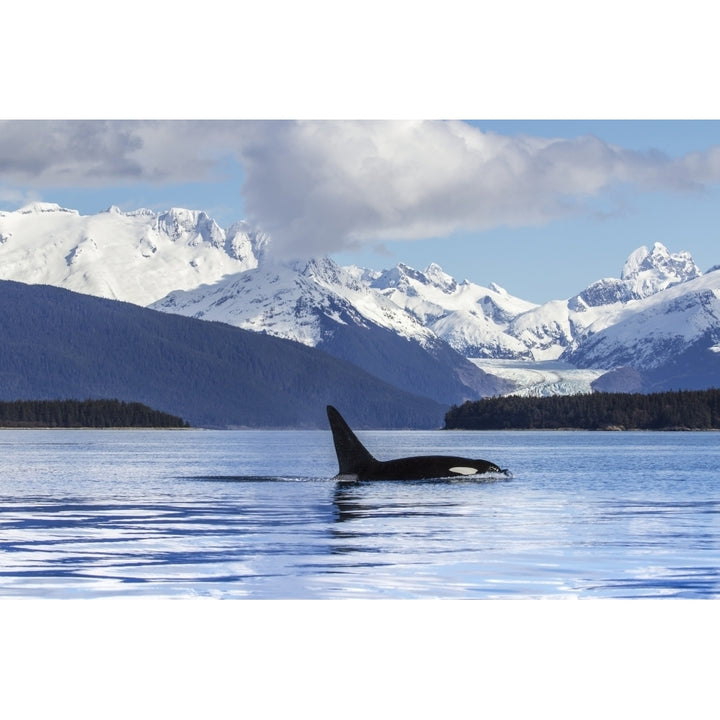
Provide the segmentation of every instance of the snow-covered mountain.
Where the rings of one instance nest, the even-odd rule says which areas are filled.
[[[514,297],[498,286],[483,287],[465,280],[460,284],[434,263],[422,272],[402,264],[384,271],[340,267],[328,259],[297,267],[265,265],[226,279],[211,287],[174,293],[152,305],[157,309],[226,322],[244,328],[264,331],[319,347],[337,324],[378,325],[426,346],[433,338],[442,340],[487,373],[506,379],[519,394],[561,394],[592,391],[594,382],[608,370],[621,365],[644,367],[640,362],[632,364],[632,349],[622,353],[619,343],[601,357],[597,354],[586,360],[580,351],[591,337],[639,311],[653,298],[682,296],[684,287],[692,290],[691,282],[702,276],[688,252],[672,254],[658,242],[652,248],[642,247],[632,253],[623,267],[621,277],[601,279],[571,298],[538,305]],[[642,336],[644,325],[640,321],[631,331]]]
[[[620,366],[630,366],[641,371],[654,370],[670,363],[680,354],[699,344],[705,349],[716,354],[720,352],[720,270],[715,270],[646,297],[626,303],[614,314],[612,324],[605,317],[602,322],[591,324],[564,354],[563,358],[578,367],[612,368]]]
[[[531,349],[534,361],[569,359],[565,352],[581,343],[584,337],[614,323],[622,310],[633,306],[633,302],[653,295],[669,288],[700,276],[701,272],[687,252],[672,254],[660,243],[655,243],[652,248],[642,246],[632,253],[624,265],[620,278],[607,278],[596,281],[583,291],[565,301],[554,300],[532,309],[516,317],[508,328],[509,333],[521,340]]]
[[[161,214],[143,209],[124,213],[114,206],[102,213],[86,216],[52,203],[35,203],[13,212],[0,212],[0,278],[35,284],[49,284],[87,294],[126,301],[145,306],[174,290],[195,288],[202,284],[214,283],[226,275],[256,267],[264,252],[268,237],[253,231],[244,223],[237,223],[227,230],[221,229],[206,213],[175,208]]]
[[[400,336],[426,344],[437,339],[434,333],[413,316],[379,293],[368,291],[367,283],[360,281],[352,271],[341,267],[325,258],[302,263],[286,265],[267,262],[254,269],[232,275],[214,284],[185,291],[177,290],[151,305],[154,309],[223,322],[239,327],[298,341],[310,346],[318,346],[327,330],[327,320],[342,325],[353,324],[368,328],[371,323],[394,331]]]
[[[494,283],[488,288],[474,284],[466,280],[459,284],[436,264],[431,264],[423,273],[402,264],[392,269],[376,273],[366,273],[369,291],[375,290],[461,353],[468,357],[505,358],[532,357],[531,350],[508,331],[510,324],[514,318],[534,308],[534,304],[512,296]]]
[[[402,389],[420,391],[432,399],[460,401],[469,397],[500,393],[513,387],[510,382],[498,381],[470,362],[411,314],[380,293],[369,289],[367,274],[356,268],[342,268],[328,258],[290,265],[282,265],[266,261],[258,267],[229,277],[211,286],[204,286],[191,291],[176,291],[152,305],[153,309],[227,323],[245,329],[264,332],[319,348],[335,356],[354,362],[367,371]]]
[[[625,262],[619,278],[602,278],[571,298],[537,305],[513,296],[494,283],[487,287],[453,279],[434,263],[421,272],[404,264],[382,271],[339,266],[326,257],[292,265],[272,262],[269,237],[241,222],[224,231],[206,213],[175,208],[162,214],[146,210],[124,213],[116,208],[88,217],[52,204],[34,204],[13,212],[0,213],[0,278],[56,285],[84,293],[123,300],[168,312],[216,321],[301,342],[353,361],[393,384],[403,383],[432,397],[453,401],[468,396],[514,391],[526,394],[558,394],[619,385],[646,386],[664,383],[663,368],[679,362],[702,362],[708,383],[720,358],[720,272],[701,273],[688,252],[671,253],[660,243],[636,249]],[[603,374],[621,367],[627,370],[602,379]]]

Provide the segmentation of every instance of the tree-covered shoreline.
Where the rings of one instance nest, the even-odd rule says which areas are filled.
[[[445,429],[499,430],[512,429],[525,429],[642,430],[720,430],[720,390],[714,389],[690,391],[672,391],[652,394],[628,393],[599,393],[543,397],[527,397],[513,396],[491,397],[452,407],[445,415]]]
[[[22,400],[0,402],[0,427],[83,428],[113,428],[130,427],[153,428],[184,428],[190,426],[182,418],[150,408],[140,403],[119,401],[114,399],[103,400]]]

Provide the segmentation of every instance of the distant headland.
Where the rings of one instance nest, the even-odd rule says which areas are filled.
[[[115,428],[128,427],[151,428],[182,428],[191,427],[182,418],[159,411],[137,402],[125,402],[114,399],[101,400],[22,400],[7,402],[0,402],[0,427],[83,428]]]
[[[647,394],[601,393],[531,397],[507,396],[486,398],[452,407],[445,416],[445,428],[482,430],[529,429],[639,430],[720,430],[720,389],[692,391],[674,391]]]

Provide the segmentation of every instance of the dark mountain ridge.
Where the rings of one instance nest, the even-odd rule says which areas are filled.
[[[359,427],[397,427],[440,428],[447,406],[400,390],[363,371],[352,364],[296,342],[244,330],[224,324],[153,311],[127,303],[93,297],[50,286],[0,281],[0,400],[36,399],[109,398],[140,403],[183,418],[195,426],[216,427],[220,426],[326,428],[325,406],[330,403],[343,408],[350,422]]]

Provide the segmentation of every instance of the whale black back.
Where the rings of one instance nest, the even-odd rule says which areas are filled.
[[[422,456],[403,458],[386,461],[377,460],[363,445],[336,409],[331,406],[326,406],[339,466],[338,476],[355,476],[359,480],[408,480],[442,478],[474,475],[495,472],[508,473],[493,463],[479,459],[471,459],[453,456]]]

